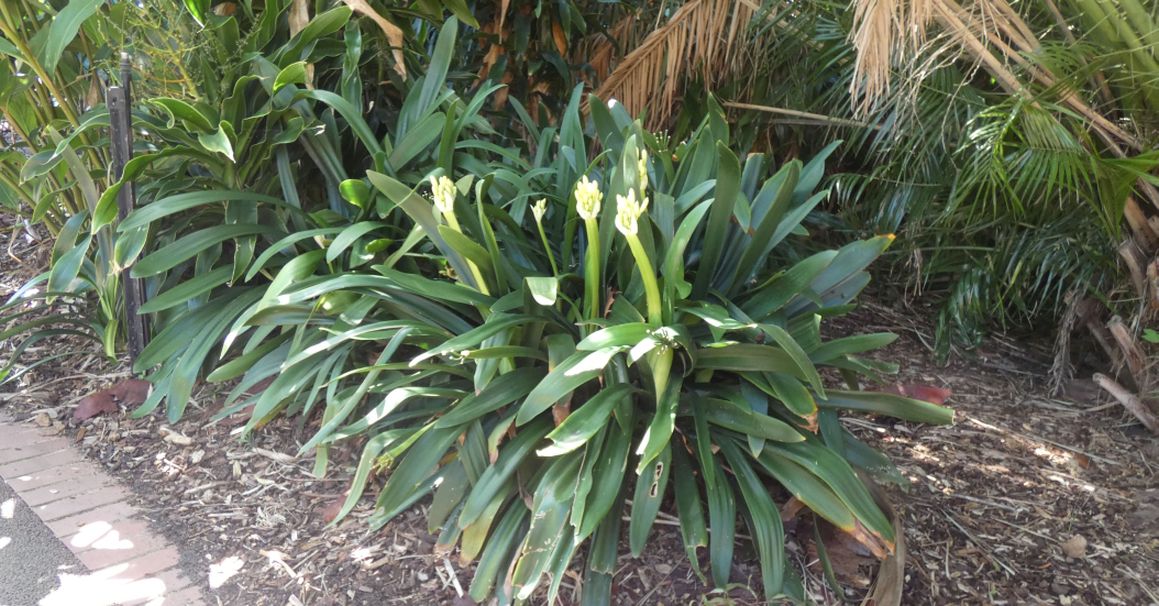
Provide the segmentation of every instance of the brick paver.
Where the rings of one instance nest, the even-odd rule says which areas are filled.
[[[8,451],[26,449],[42,442],[57,442],[65,445],[68,441],[63,437],[38,428],[24,427],[17,431],[7,432],[0,444],[0,462],[16,459],[7,459]]]
[[[80,461],[64,465],[40,470],[17,476],[0,475],[15,489],[22,494],[27,491],[42,487],[74,482],[79,478],[94,477],[95,467],[86,461]]]
[[[164,537],[152,531],[129,501],[130,494],[100,468],[85,460],[64,437],[51,435],[40,428],[16,424],[0,416],[0,479],[8,483],[89,570],[84,574],[61,573],[61,587],[41,602],[41,606],[127,606],[141,604],[152,606],[200,606],[205,604],[198,587],[178,569],[180,554]]]
[[[0,464],[0,477],[17,477],[27,475],[41,470],[75,462],[79,455],[69,449],[64,449],[12,462]]]
[[[97,491],[120,491],[119,487],[112,483],[103,474],[90,476],[51,483],[43,486],[33,487],[25,486],[26,491],[22,492],[22,498],[29,506],[33,508],[66,498]],[[68,473],[62,473],[60,478],[64,480]],[[75,474],[79,468],[72,470]]]

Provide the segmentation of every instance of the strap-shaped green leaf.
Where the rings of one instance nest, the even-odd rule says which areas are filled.
[[[774,596],[780,593],[784,578],[785,560],[784,532],[779,511],[762,482],[753,470],[749,459],[733,441],[725,439],[721,441],[720,446],[728,461],[740,489],[748,514],[747,519],[758,551],[765,596]]]
[[[910,421],[943,425],[952,423],[954,419],[954,411],[949,408],[927,402],[890,394],[883,393],[828,390],[825,400],[818,398],[817,404],[824,408],[853,410],[861,412],[886,415]]]
[[[646,466],[642,473],[638,473],[633,498],[632,513],[629,526],[629,543],[632,554],[637,558],[641,554],[656,518],[662,501],[665,497],[667,484],[671,473],[671,444],[668,444],[655,459]]]
[[[566,454],[584,446],[590,439],[606,425],[616,405],[625,398],[630,397],[633,389],[630,385],[619,384],[605,388],[572,411],[559,425],[546,436],[553,444],[536,452],[541,457],[551,457]]]
[[[521,367],[501,375],[489,383],[481,392],[464,397],[443,416],[436,421],[435,427],[454,427],[470,422],[511,403],[523,397],[542,381],[545,373],[542,368],[530,367]]]
[[[535,446],[546,434],[549,428],[546,421],[541,421],[519,429],[515,436],[501,450],[494,464],[485,470],[471,491],[461,511],[458,523],[462,527],[466,527],[478,519],[492,499],[516,470],[532,452]]]

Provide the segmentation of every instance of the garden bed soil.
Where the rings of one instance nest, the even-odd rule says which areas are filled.
[[[930,353],[932,310],[904,310],[868,303],[852,316],[834,321],[832,334],[888,330],[902,336],[877,356],[901,363],[899,382],[948,387],[958,420],[950,427],[930,427],[877,418],[849,417],[847,427],[894,459],[911,486],[887,491],[905,526],[906,559],[902,604],[1159,604],[1159,442],[1085,380],[1073,381],[1061,397],[1046,395],[1049,358],[1045,349],[997,338],[941,367]],[[312,475],[313,459],[294,456],[311,431],[293,420],[277,419],[243,442],[236,436],[244,418],[208,422],[221,406],[221,392],[203,388],[190,404],[184,420],[170,425],[159,414],[131,420],[123,411],[77,423],[71,416],[81,398],[130,377],[125,365],[106,360],[95,343],[76,340],[51,343],[25,353],[30,361],[47,349],[71,348],[76,355],[42,366],[0,389],[0,407],[26,422],[55,427],[134,490],[136,502],[158,529],[183,548],[182,565],[214,601],[224,605],[474,604],[459,593],[470,584],[472,570],[438,547],[427,529],[422,502],[376,533],[367,529],[374,487],[351,514],[336,525],[326,524],[342,499],[360,451],[358,443],[340,444],[331,455],[330,471],[323,480]],[[625,545],[616,577],[615,604],[628,605],[756,604],[757,569],[751,548],[738,546],[730,590],[711,590],[698,579],[685,557],[674,518],[662,515],[642,558],[631,558]],[[848,587],[844,600],[860,600],[872,582],[878,564],[854,546],[822,529],[835,575]],[[841,603],[825,585],[808,519],[789,519],[789,556],[809,568],[805,583],[818,603]],[[43,252],[10,230],[13,240],[0,274],[0,291],[10,292],[43,266]],[[562,603],[575,603],[578,573],[563,581]],[[0,343],[0,359],[5,359],[17,342]]]

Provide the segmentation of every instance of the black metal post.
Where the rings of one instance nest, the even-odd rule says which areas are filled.
[[[126,164],[132,159],[131,68],[128,53],[122,53],[120,66],[121,86],[110,87],[107,94],[107,104],[110,114],[113,179],[118,180],[122,177]],[[129,350],[132,360],[136,360],[148,342],[148,336],[146,318],[138,313],[143,301],[143,287],[140,279],[131,278],[131,266],[123,269],[122,282],[125,304],[125,324]],[[118,217],[122,220],[134,209],[136,200],[134,184],[128,181],[118,193]]]

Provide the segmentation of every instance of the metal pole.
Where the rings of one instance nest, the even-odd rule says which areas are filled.
[[[110,114],[113,179],[121,180],[126,164],[132,159],[131,76],[131,66],[128,53],[122,53],[120,66],[121,86],[110,87],[107,94],[107,104]],[[148,342],[146,318],[138,313],[143,301],[143,290],[141,280],[131,277],[131,266],[125,268],[122,274],[122,284],[125,303],[125,324],[129,350],[132,360],[136,360]],[[117,197],[119,219],[123,220],[134,208],[136,199],[134,184],[128,181],[120,190]]]

